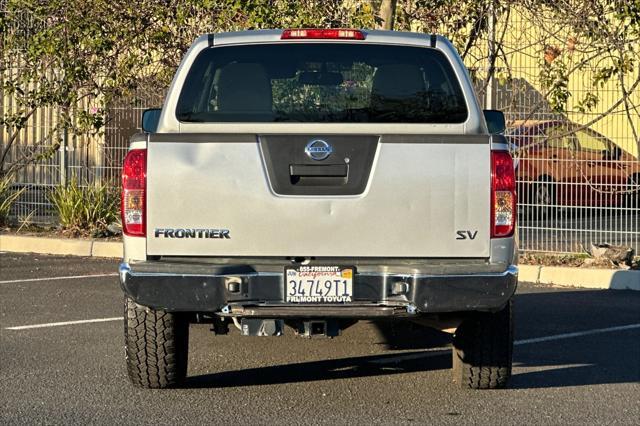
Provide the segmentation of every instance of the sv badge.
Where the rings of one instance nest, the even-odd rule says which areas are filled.
[[[473,240],[475,239],[478,233],[478,231],[477,230],[473,231],[467,230],[460,230],[456,231],[457,236],[458,235],[455,240],[464,240],[468,239]]]

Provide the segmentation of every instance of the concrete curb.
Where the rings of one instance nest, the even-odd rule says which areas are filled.
[[[532,282],[537,284],[541,284],[599,289],[633,290],[640,291],[640,270],[600,269],[592,269],[584,268],[528,265],[519,265],[519,280],[525,282]]]
[[[541,284],[599,289],[626,289],[640,291],[640,271],[597,269],[528,265],[519,265],[519,281]],[[64,255],[71,255],[91,257],[122,258],[123,254],[123,247],[121,242],[109,242],[89,240],[81,240],[8,235],[0,235],[0,251]]]
[[[111,242],[88,240],[36,237],[30,236],[0,235],[0,251],[62,255],[70,255],[90,257],[122,258],[123,254],[123,246],[121,242]]]

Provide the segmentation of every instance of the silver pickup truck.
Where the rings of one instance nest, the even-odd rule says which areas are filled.
[[[249,336],[278,336],[286,331],[302,336],[335,336],[359,320],[411,322],[453,333],[453,381],[470,388],[504,388],[511,374],[512,333],[511,300],[517,285],[514,232],[516,216],[515,170],[503,135],[504,117],[497,111],[481,111],[464,64],[448,40],[440,36],[397,32],[342,29],[294,29],[250,31],[203,35],[195,41],[179,67],[161,110],[147,110],[143,116],[143,133],[134,135],[122,171],[122,216],[125,255],[120,268],[120,282],[125,294],[125,335],[127,368],[131,381],[140,387],[161,388],[182,383],[187,373],[189,323],[210,323],[215,334],[225,334],[232,326]]]

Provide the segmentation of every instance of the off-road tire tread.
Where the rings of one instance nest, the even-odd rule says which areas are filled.
[[[480,389],[494,389],[506,387],[511,376],[512,361],[513,331],[511,312],[511,302],[504,309],[496,313],[480,313],[462,323],[454,337],[453,360],[453,377],[463,388]]]
[[[184,316],[160,310],[156,310],[136,304],[132,299],[125,297],[124,308],[124,318],[125,352],[128,376],[133,384],[140,387],[157,389],[175,386],[183,382],[186,376],[188,355],[188,338],[189,324]]]

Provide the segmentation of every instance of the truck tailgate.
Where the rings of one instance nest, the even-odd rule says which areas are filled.
[[[490,143],[488,136],[460,136],[432,135],[418,136],[330,135],[319,138],[333,145],[334,153],[327,161],[330,168],[317,168],[325,163],[304,156],[306,146],[316,138],[309,136],[207,135],[165,135],[151,139],[148,145],[147,196],[147,251],[148,255],[206,256],[453,257],[488,257],[490,246]],[[303,170],[328,170],[325,176],[296,176]],[[206,230],[229,230],[226,235]]]

